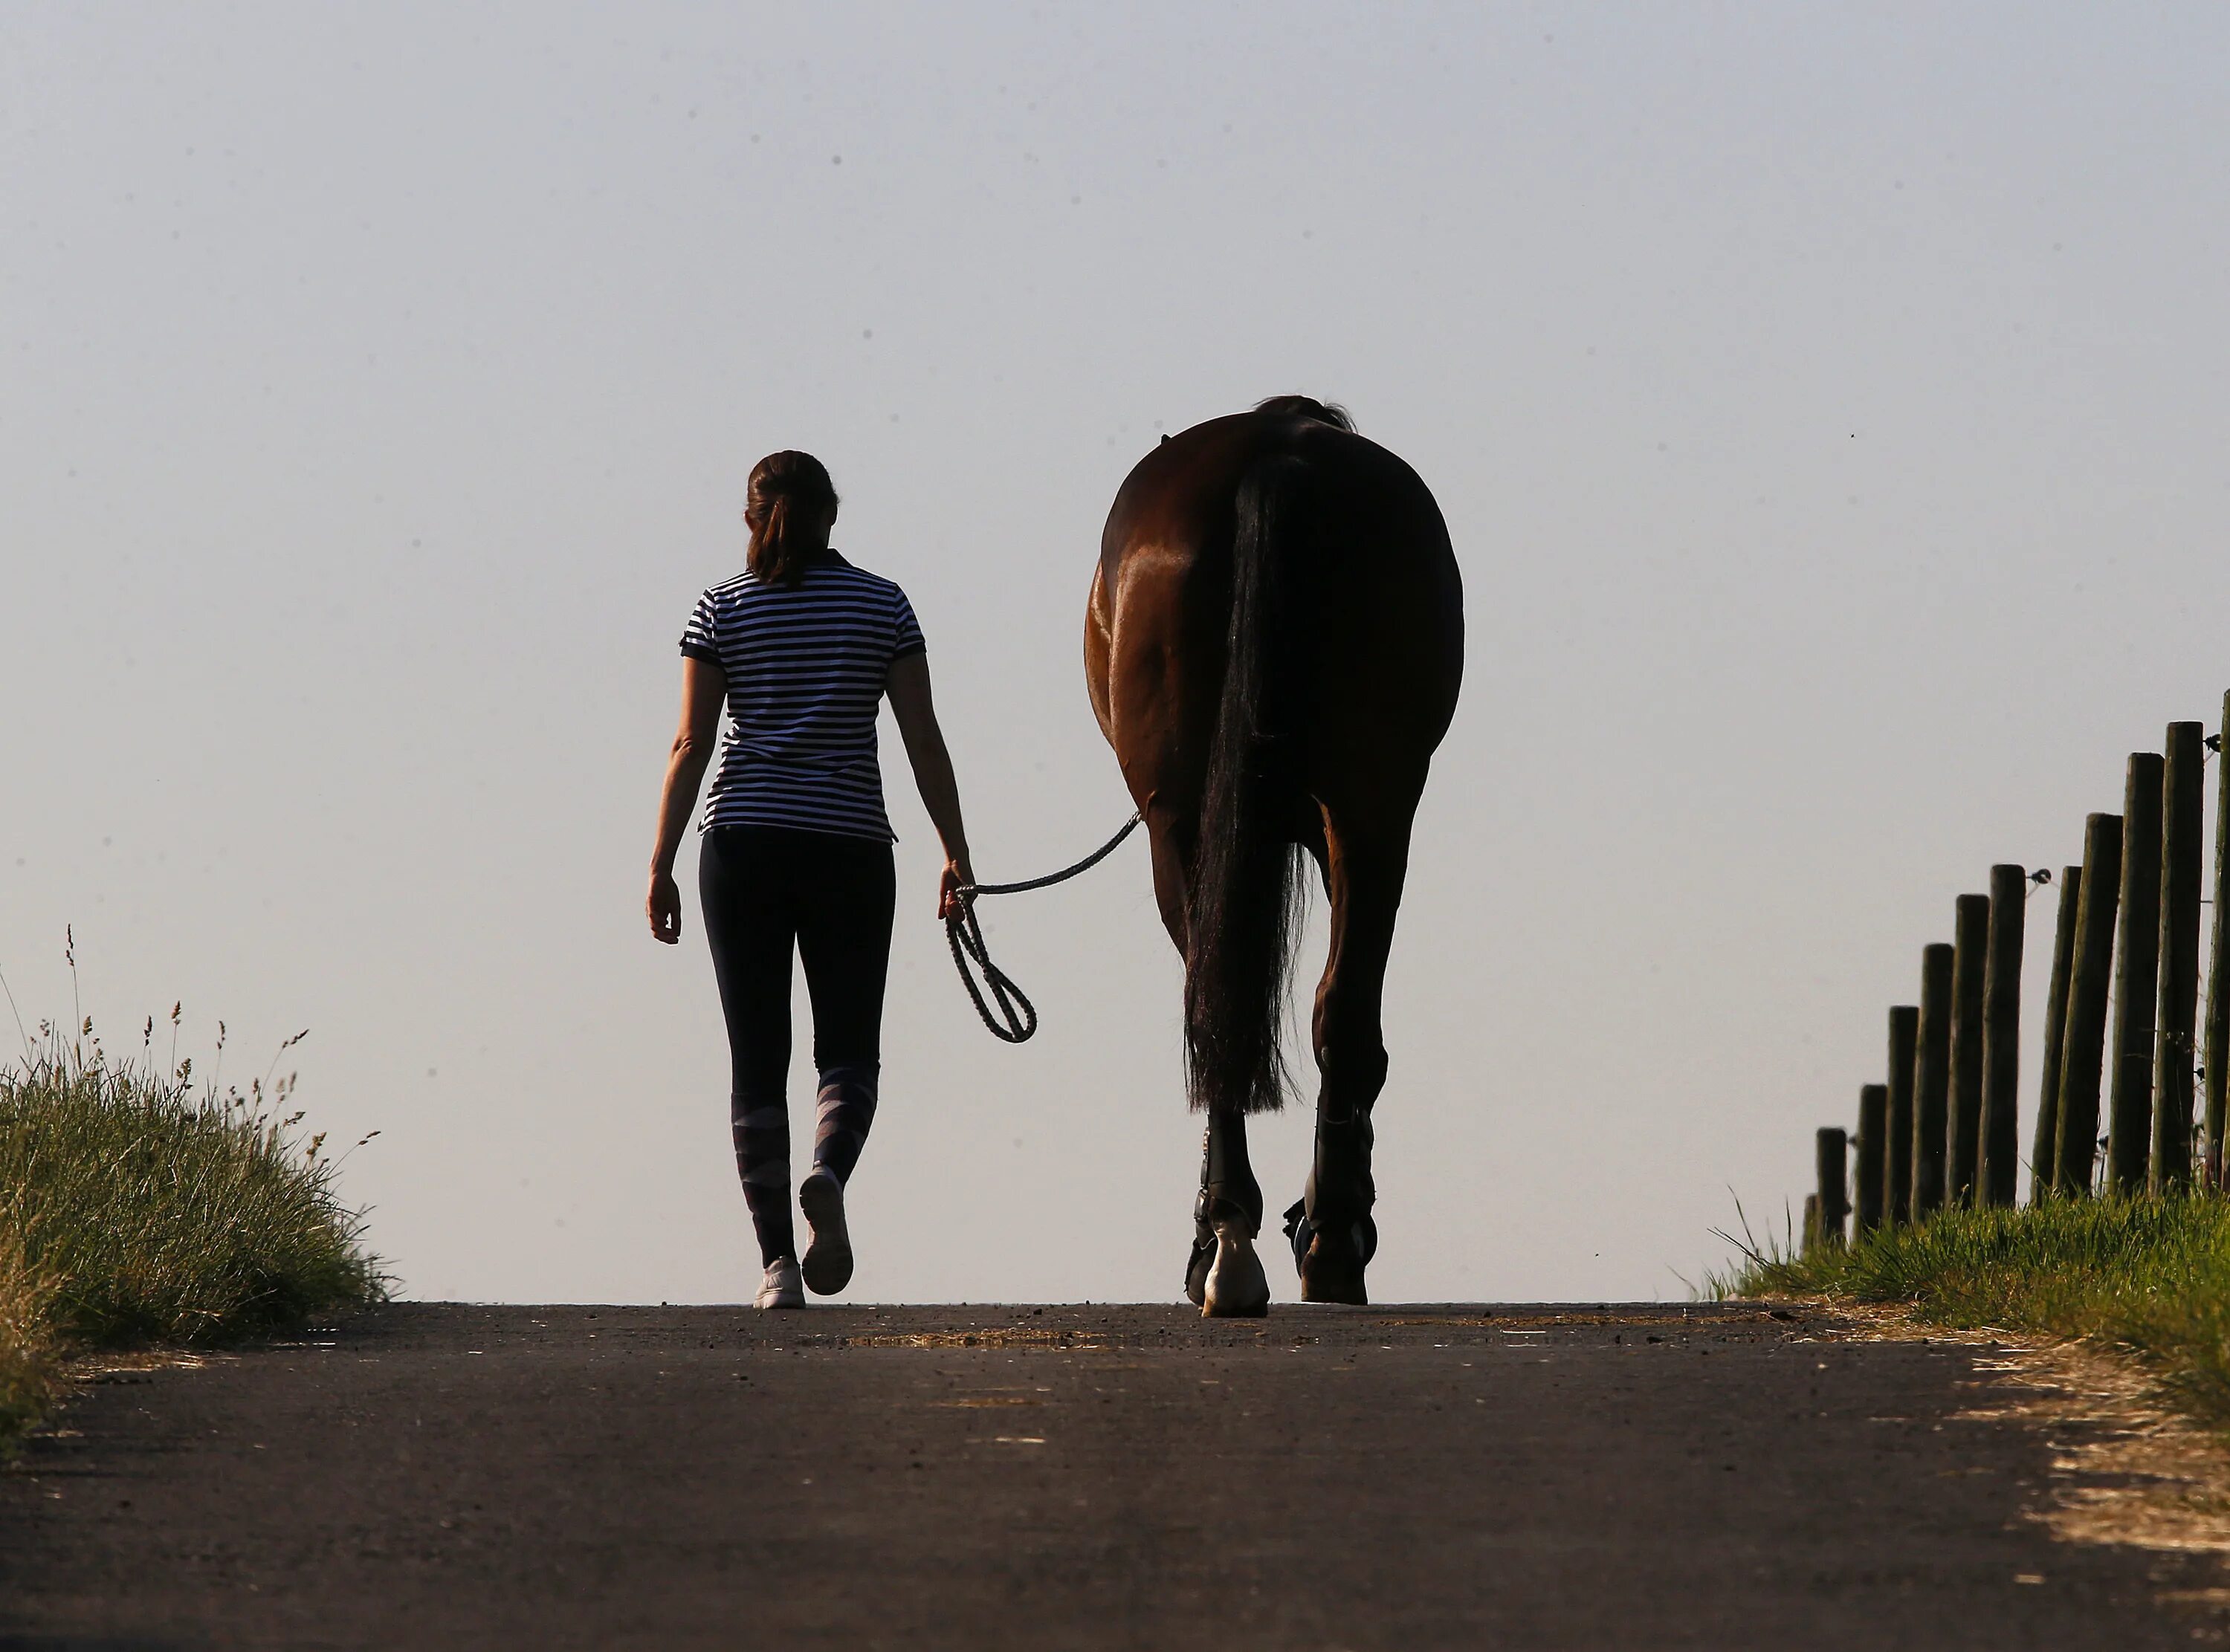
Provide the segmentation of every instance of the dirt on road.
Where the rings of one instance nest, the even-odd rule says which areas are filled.
[[[2134,1648],[2214,1642],[2226,1629],[2216,1557],[2059,1541],[2040,1514],[2066,1488],[2064,1443],[2008,1405],[1989,1348],[1963,1342],[1854,1340],[1831,1317],[1756,1307],[1278,1308],[1269,1321],[1203,1322],[1179,1307],[827,1308],[777,1316],[732,1308],[503,1308],[401,1304],[285,1346],[99,1378],[0,1479],[0,1646],[13,1648],[1072,1648],[1208,1649],[1674,1648]]]

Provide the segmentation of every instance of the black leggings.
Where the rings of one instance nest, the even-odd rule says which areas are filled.
[[[880,1034],[895,900],[894,860],[886,842],[784,827],[746,826],[714,828],[703,835],[699,866],[700,901],[732,1053],[732,1127],[744,1191],[765,1264],[796,1255],[790,1191],[790,1135],[785,1088],[791,1051],[790,987],[792,948],[802,957],[813,1012],[815,1062],[819,1079],[814,1167],[845,1180],[855,1164],[875,1111],[880,1070]]]

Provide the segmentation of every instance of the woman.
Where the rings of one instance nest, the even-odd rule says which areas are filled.
[[[876,736],[877,704],[887,692],[924,803],[945,848],[938,910],[942,918],[973,884],[957,785],[934,710],[921,632],[899,587],[848,562],[828,543],[840,503],[826,469],[810,455],[788,450],[764,458],[751,473],[744,517],[751,534],[747,572],[703,594],[683,635],[684,704],[666,775],[647,907],[653,935],[669,944],[680,937],[680,899],[672,867],[707,766],[723,703],[731,722],[700,823],[699,895],[732,1055],[732,1125],[744,1191],[763,1257],[759,1308],[802,1307],[802,1284],[824,1295],[841,1290],[854,1272],[843,1193],[877,1109],[881,1018],[893,913],[893,835],[884,812]],[[796,1191],[811,1236],[801,1267],[792,1232],[787,1078],[792,947],[802,960],[813,1015],[819,1101],[811,1169]]]

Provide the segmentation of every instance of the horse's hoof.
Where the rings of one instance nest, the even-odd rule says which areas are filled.
[[[1194,1242],[1186,1269],[1184,1279],[1185,1295],[1195,1307],[1205,1307],[1206,1282],[1218,1249],[1215,1236],[1204,1229]]]
[[[1311,1244],[1300,1267],[1301,1295],[1303,1302],[1362,1306],[1368,1304],[1364,1263],[1350,1254],[1341,1254],[1338,1247],[1327,1246],[1324,1234],[1318,1234]]]
[[[1247,1225],[1241,1221],[1222,1221],[1215,1224],[1215,1255],[1204,1280],[1201,1306],[1203,1317],[1259,1317],[1266,1315],[1269,1300],[1266,1276],[1254,1249]]]
[[[1341,1278],[1327,1278],[1304,1275],[1301,1283],[1301,1300],[1305,1302],[1367,1306],[1369,1300],[1363,1276],[1358,1273]]]

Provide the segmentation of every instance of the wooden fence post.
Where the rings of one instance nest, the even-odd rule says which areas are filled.
[[[1882,1227],[1884,1210],[1882,1177],[1886,1156],[1881,1150],[1885,1138],[1887,1097],[1886,1085],[1871,1083],[1861,1088],[1856,1169],[1856,1237],[1861,1238]]]
[[[2226,1126],[2226,1102],[2230,1102],[2230,754],[2218,749],[2230,746],[2230,695],[2227,693],[2217,741],[2218,811],[2212,898],[2212,960],[2205,1014],[2204,1081],[2207,1181],[2210,1188],[2223,1187],[2223,1137]]]
[[[2020,996],[2027,882],[2026,867],[2001,863],[1991,867],[1987,922],[1987,947],[1983,1000],[1983,1077],[1976,1201],[1981,1206],[2011,1208],[2016,1203],[2018,1165],[2017,1096]]]
[[[1908,1225],[1914,1218],[1912,1159],[1916,1049],[1919,1012],[1917,1006],[1901,1006],[1889,1009],[1886,1125],[1887,1148],[1885,1201],[1887,1222],[1892,1226]]]
[[[2081,868],[2069,865],[2061,871],[2052,964],[2044,1027],[2045,1040],[2037,1120],[2033,1147],[2032,1204],[2041,1202],[2055,1187],[2054,1160],[2057,1146],[2059,1090],[2068,996],[2072,965]]]
[[[2204,726],[2196,721],[2169,723],[2164,746],[2158,999],[2153,1070],[2154,1087],[2149,1186],[2156,1194],[2189,1187],[2190,1180],[2204,824]]]
[[[2119,891],[2123,820],[2116,814],[2093,813],[2087,817],[2073,963],[2063,1044],[2054,1186],[2062,1195],[2084,1196],[2091,1192],[2099,1121],[2101,1077]]]
[[[1847,1185],[1847,1134],[1842,1128],[1829,1127],[1818,1129],[1815,1139],[1816,1192],[1807,1202],[1814,1208],[1814,1224],[1821,1242],[1839,1246],[1845,1243],[1845,1220],[1850,1206]]]
[[[1921,1000],[1918,1014],[1913,1121],[1913,1219],[1923,1220],[1941,1208],[1945,1199],[1948,1104],[1955,950],[1951,945],[1936,942],[1924,948]]]
[[[1984,995],[1990,905],[1987,895],[1962,895],[1956,901],[1951,1036],[1951,1083],[1947,1202],[1954,1207],[1973,1207],[1976,1201],[1983,1074]]]
[[[2108,1186],[2111,1192],[2129,1196],[2147,1188],[2152,1122],[2154,1025],[2158,987],[2163,758],[2157,753],[2133,753],[2129,757],[2124,816],[2120,898],[2121,914],[2116,955],[2108,1135]]]

